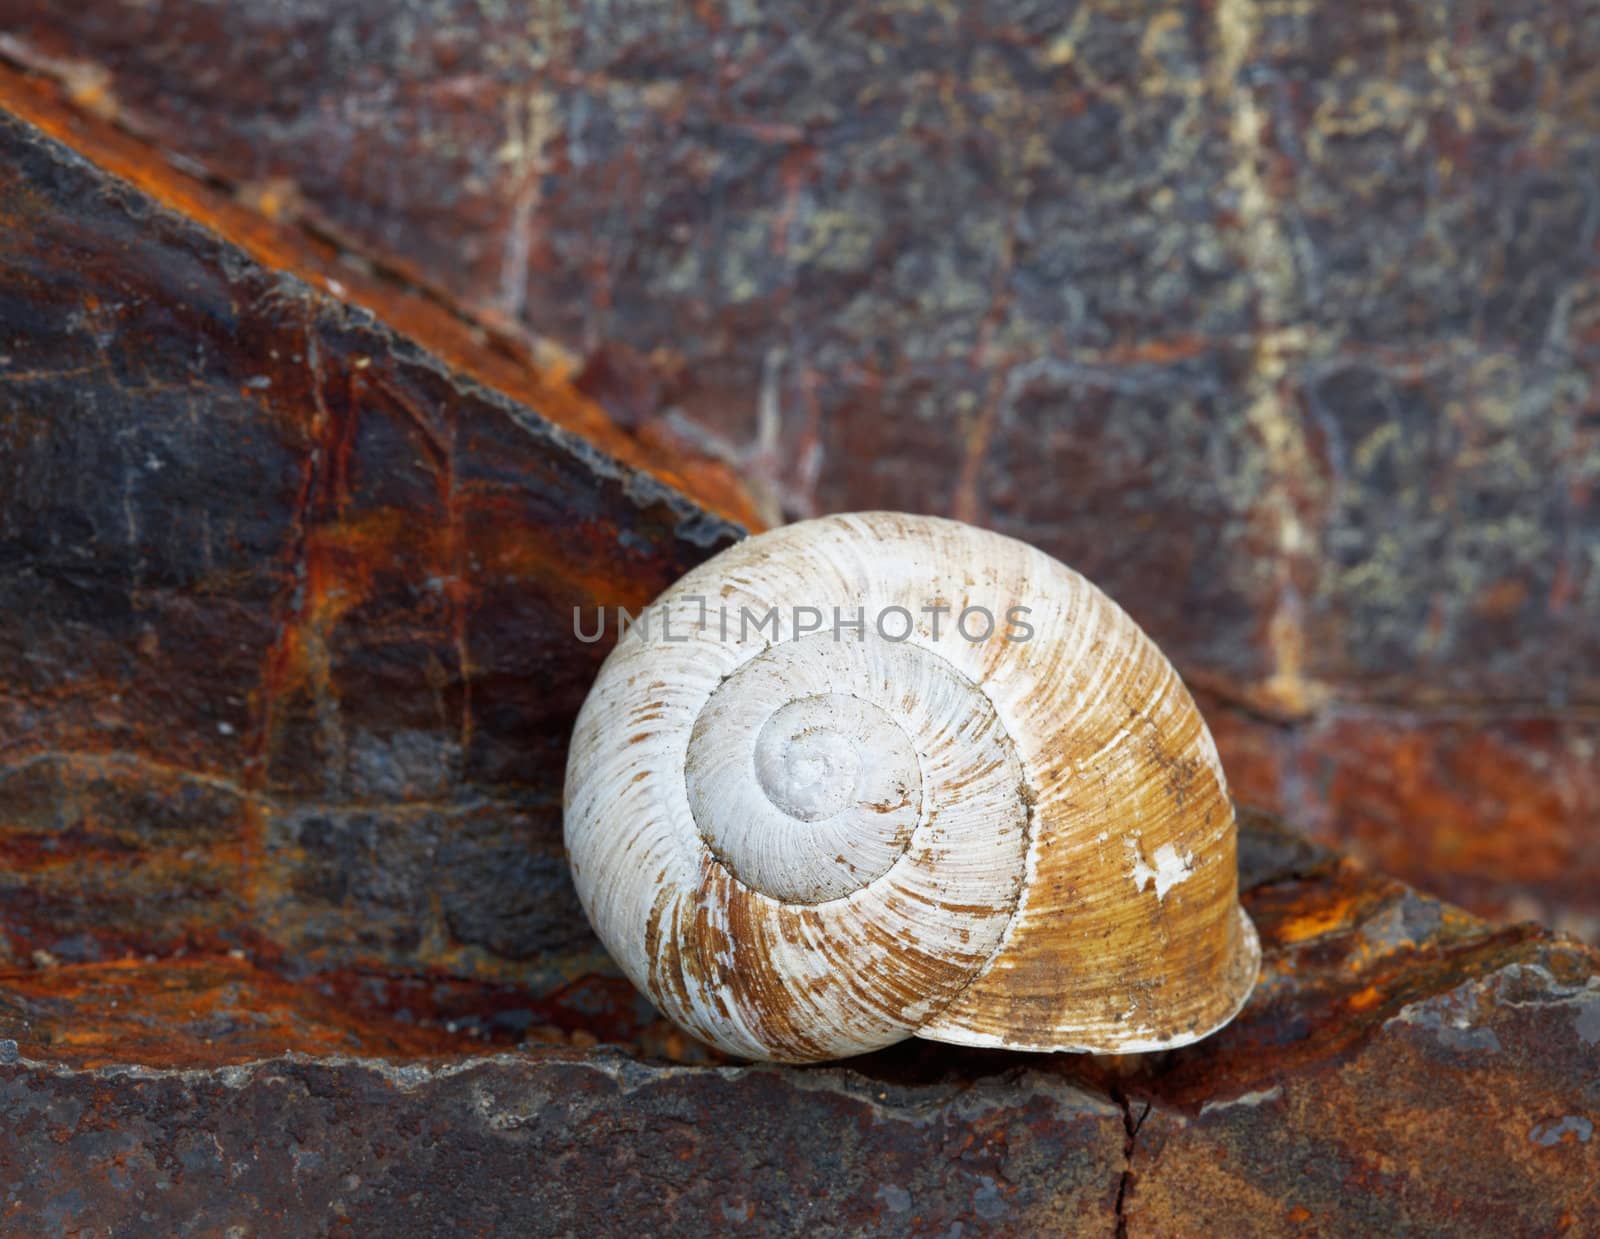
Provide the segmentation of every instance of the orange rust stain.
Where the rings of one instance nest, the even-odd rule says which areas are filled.
[[[292,180],[285,178],[269,178],[262,181],[248,183],[240,187],[237,195],[240,201],[269,219],[274,221],[297,218],[305,211],[306,203],[298,187]]]
[[[597,553],[607,545],[607,539],[585,537],[580,527],[568,539],[553,539],[547,529],[534,529],[521,517],[514,497],[497,495],[493,490],[468,487],[457,497],[470,526],[461,536],[481,578],[542,582],[558,587],[561,594],[604,607],[622,606],[637,614],[668,582],[648,580]]]
[[[1526,603],[1529,593],[1527,582],[1517,578],[1505,578],[1484,590],[1473,600],[1472,606],[1476,612],[1488,618],[1505,619],[1514,616]]]
[[[1302,913],[1284,918],[1273,927],[1273,940],[1280,945],[1292,945],[1347,928],[1352,923],[1355,900],[1345,897],[1323,905],[1311,908]]]
[[[1333,768],[1327,783],[1332,842],[1355,846],[1371,865],[1454,898],[1471,898],[1479,914],[1503,915],[1507,910],[1481,895],[1485,878],[1499,886],[1562,886],[1586,870],[1582,831],[1574,827],[1600,799],[1600,781],[1587,751],[1554,725],[1530,723],[1486,727],[1447,723],[1421,724],[1354,719],[1338,721],[1313,735],[1306,747],[1305,764]]]
[[[451,577],[449,531],[442,526],[419,525],[413,514],[386,508],[366,514],[358,519],[321,525],[307,531],[303,556],[304,571],[299,609],[285,625],[269,657],[263,686],[273,695],[309,683],[317,683],[326,670],[325,640],[345,615],[369,599],[382,575]]]
[[[292,1050],[315,1055],[342,1053],[419,1056],[484,1052],[443,1031],[343,1011],[306,987],[283,980],[240,958],[170,959],[155,963],[135,960],[0,972],[0,986],[12,997],[46,1009],[70,1007],[75,1018],[61,1021],[35,1020],[16,1037],[23,1053],[84,1068],[133,1061],[153,1066],[184,1067],[244,1062]]]

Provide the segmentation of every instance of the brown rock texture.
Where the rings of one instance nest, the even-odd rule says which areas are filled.
[[[515,1053],[460,1055],[411,1031],[408,1038],[237,965],[164,969],[162,984],[88,964],[56,969],[53,1000],[34,988],[0,1010],[0,1199],[9,1233],[326,1234],[781,1234],[1032,1235],[1583,1235],[1600,1221],[1600,955],[1534,927],[1496,928],[1324,851],[1263,818],[1247,816],[1241,834],[1241,878],[1268,957],[1263,982],[1237,1022],[1213,1039],[1166,1055],[1104,1059],[966,1051],[915,1043],[825,1068],[672,1064],[673,1045],[527,1046]],[[141,1040],[116,998],[127,983],[146,1011],[161,988],[184,991],[166,1035]]]
[[[0,118],[0,968],[239,954],[430,1029],[469,1019],[483,1036],[510,1037],[540,1025],[604,1027],[609,1006],[629,1029],[652,1018],[623,983],[583,982],[602,957],[573,898],[561,852],[560,791],[570,724],[606,649],[573,636],[574,608],[640,608],[672,579],[742,533],[740,526],[626,459],[645,456],[578,394],[552,388],[556,420],[518,398],[547,389],[524,363],[504,390],[475,377],[476,342],[444,332],[449,362],[365,310],[308,284],[270,243],[243,250],[12,116]]]
[[[1412,881],[1494,915],[1526,910],[1592,935],[1600,915],[1600,863],[1590,774],[1600,688],[1600,431],[1595,412],[1597,78],[1600,8],[1584,0],[1179,5],[915,0],[843,9],[806,3],[522,6],[380,0],[288,8],[212,0],[91,0],[69,7],[0,0],[0,54],[50,75],[77,101],[232,189],[242,203],[375,259],[547,359],[648,444],[695,444],[739,468],[773,516],[872,506],[955,514],[1037,542],[1108,589],[1236,719],[1219,725],[1230,767],[1286,748],[1261,775],[1272,796],[1324,837],[1368,851]],[[1462,727],[1482,722],[1466,784],[1451,783]],[[1505,864],[1533,815],[1545,862]],[[1355,801],[1345,736],[1372,728]],[[1501,805],[1529,779],[1548,793],[1511,814]],[[1375,851],[1373,821],[1406,835]]]
[[[1241,887],[1266,951],[1264,978],[1239,1020],[1202,1045],[1140,1060],[982,1053],[911,1043],[839,1066],[803,1070],[721,1063],[659,1022],[609,967],[574,909],[559,855],[559,770],[567,727],[603,649],[571,639],[571,606],[636,605],[733,537],[748,506],[716,467],[608,425],[593,399],[655,390],[634,355],[617,350],[571,383],[390,272],[346,267],[336,251],[141,155],[139,144],[28,82],[2,76],[0,144],[0,1229],[5,1234],[653,1234],[1582,1235],[1600,1227],[1600,955],[1545,929],[1487,924],[1247,813],[1240,836]],[[1582,711],[1495,721],[1401,710],[1377,692],[1298,721],[1269,712],[1300,684],[1269,660],[1270,690],[1211,703],[1240,787],[1294,805],[1297,785],[1366,813],[1365,848],[1416,830],[1395,806],[1441,814],[1472,785],[1496,786],[1522,838],[1594,792],[1591,783],[1542,784],[1543,753],[1583,757]],[[1582,880],[1555,831],[1526,861],[1542,881]],[[1263,628],[1268,651],[1294,650],[1280,623]],[[95,104],[94,75],[76,78],[80,103]]]
[[[1341,847],[1378,870],[1412,875],[1417,882],[1485,915],[1502,919],[1538,919],[1591,941],[1600,941],[1600,913],[1595,910],[1595,876],[1600,854],[1600,720],[1579,715],[1553,718],[1535,711],[1441,710],[1437,712],[1339,705],[1300,726],[1273,725],[1210,701],[1207,716],[1218,729],[1235,796],[1254,804],[1294,810],[1309,833],[1338,840]]]

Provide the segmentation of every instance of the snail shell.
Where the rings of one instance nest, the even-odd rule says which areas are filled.
[[[947,1043],[1043,1051],[1134,1052],[1185,1045],[1222,1027],[1244,1003],[1260,967],[1256,933],[1237,901],[1234,816],[1215,746],[1198,710],[1165,656],[1116,604],[1077,573],[1026,544],[949,520],[880,512],[834,516],[783,527],[728,548],[669,588],[611,652],[577,719],[567,767],[565,836],[578,895],[600,939],[632,981],[680,1026],[735,1056],[810,1062],[873,1050],[913,1035]]]

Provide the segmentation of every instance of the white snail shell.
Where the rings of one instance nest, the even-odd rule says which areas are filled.
[[[950,520],[883,512],[834,516],[779,528],[731,547],[672,585],[611,652],[577,720],[567,767],[565,835],[577,892],[599,938],[629,977],[676,1023],[733,1055],[807,1062],[858,1054],[914,1035],[942,1042],[1045,1051],[1133,1052],[1184,1045],[1217,1030],[1242,1007],[1260,967],[1256,933],[1237,901],[1234,816],[1214,744],[1198,710],[1165,656],[1117,605],[1077,573],[1026,544]]]

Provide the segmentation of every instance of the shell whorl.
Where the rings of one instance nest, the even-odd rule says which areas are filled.
[[[652,605],[609,656],[576,724],[567,772],[566,841],[579,896],[602,941],[630,978],[676,1022],[737,1056],[802,1061],[847,1056],[915,1035],[956,1042],[1038,1049],[1144,1049],[1192,1041],[1233,1016],[1254,979],[1258,957],[1253,930],[1236,905],[1233,816],[1210,735],[1168,662],[1125,614],[1083,578],[1028,545],[948,520],[871,512],[804,522],[744,541],[687,575]]]

